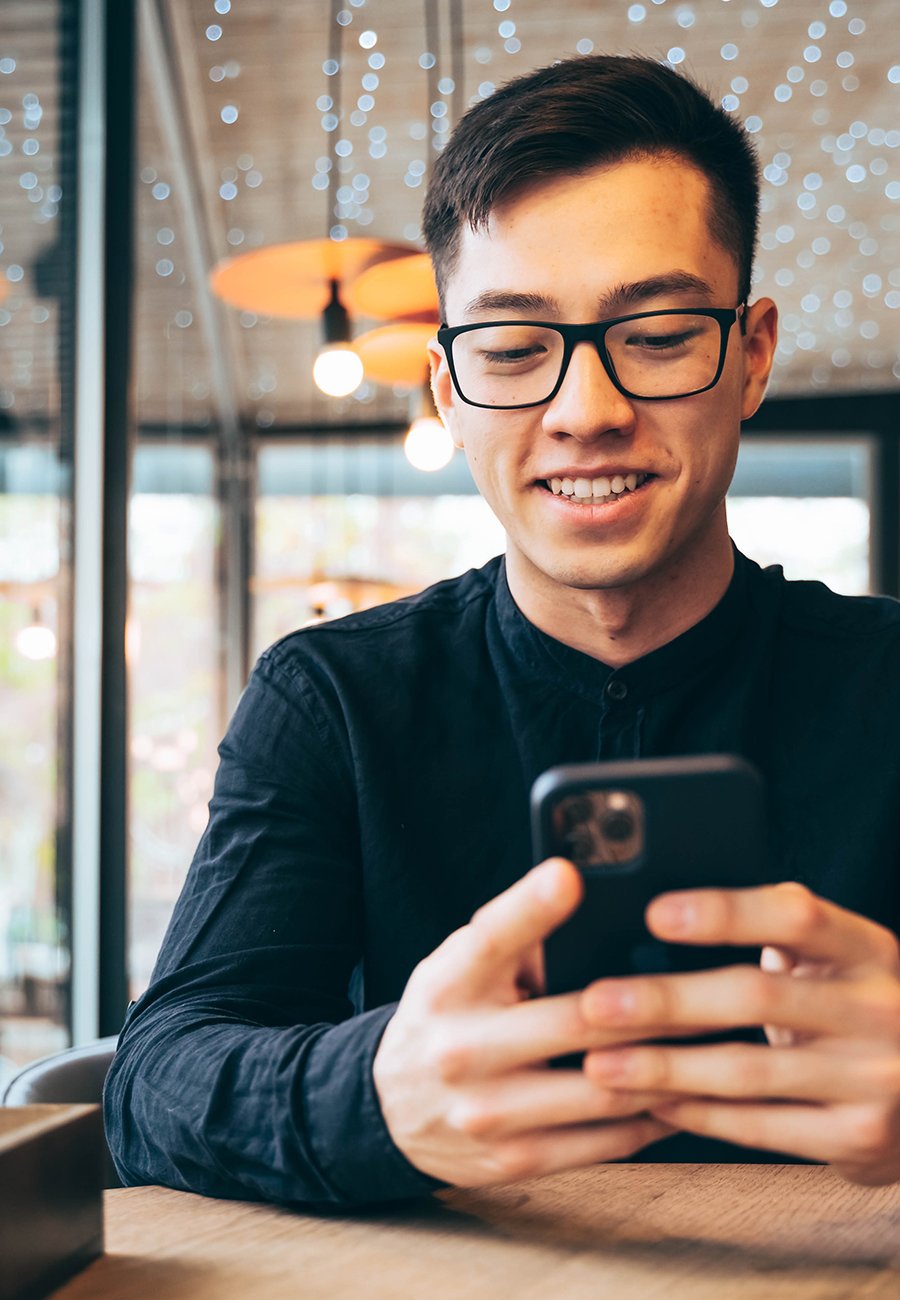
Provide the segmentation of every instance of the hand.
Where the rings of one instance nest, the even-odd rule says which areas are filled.
[[[587,1077],[581,1069],[548,1069],[547,1059],[633,1038],[633,1034],[590,1027],[581,1013],[581,993],[543,998],[543,939],[574,911],[581,899],[581,879],[571,863],[552,858],[479,910],[469,924],[454,933],[413,971],[396,1012],[385,1030],[372,1070],[384,1118],[393,1141],[415,1167],[437,1178],[461,1186],[479,1186],[622,1158],[672,1132],[670,1125],[647,1114],[648,1105],[665,1100],[663,1093],[615,1092]]]
[[[760,969],[743,965],[708,972],[599,981],[582,994],[584,1018],[599,1028],[637,1033],[642,1025],[666,1023],[676,1030],[687,1024],[711,1030],[765,1024],[769,1046],[740,1043],[694,1046],[643,1045],[591,1053],[585,1060],[585,1074],[599,1084],[644,1096],[649,1089],[671,1094],[667,1104],[650,1106],[654,1115],[693,1133],[833,1164],[844,1177],[858,1183],[883,1184],[900,1180],[900,962],[897,939],[888,929],[817,897],[797,883],[746,890],[703,890],[659,896],[647,909],[647,925],[658,938],[678,943],[765,945]]]

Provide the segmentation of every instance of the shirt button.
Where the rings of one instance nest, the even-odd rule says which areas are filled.
[[[608,682],[606,689],[607,694],[612,700],[617,701],[624,700],[628,693],[628,688],[626,684],[623,680],[615,678]]]

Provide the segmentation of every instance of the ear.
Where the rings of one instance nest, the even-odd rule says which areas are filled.
[[[762,401],[773,362],[777,339],[778,310],[776,305],[770,298],[763,298],[748,307],[746,313],[746,327],[743,339],[744,370],[741,417],[744,421],[755,413]]]
[[[432,338],[427,344],[431,374],[431,385],[436,407],[457,449],[463,450],[464,444],[456,412],[456,397],[445,355],[436,338]]]

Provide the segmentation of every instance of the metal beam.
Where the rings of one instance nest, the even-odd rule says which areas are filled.
[[[72,941],[72,1037],[75,1045],[97,1038],[99,1030],[100,809],[102,595],[103,591],[104,269],[105,135],[104,93],[105,55],[105,0],[82,0],[79,38],[77,276],[75,401],[73,597],[74,601],[73,658]]]
[[[127,951],[128,784],[128,689],[125,643],[128,590],[127,540],[131,466],[133,453],[134,259],[134,172],[137,101],[136,0],[107,0],[105,11],[106,46],[105,95],[104,292],[103,611],[101,658],[101,705],[99,1034],[105,1037],[121,1030],[129,995]]]
[[[142,53],[173,175],[173,188],[181,210],[198,314],[206,338],[219,433],[219,501],[222,514],[222,540],[220,550],[220,709],[223,724],[230,715],[245,684],[249,667],[249,593],[251,554],[251,524],[250,471],[247,442],[242,433],[233,377],[237,370],[218,302],[210,290],[209,275],[214,259],[199,186],[199,169],[188,125],[186,101],[164,0],[140,0]]]

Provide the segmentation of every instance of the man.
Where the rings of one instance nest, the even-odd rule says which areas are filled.
[[[131,1012],[105,1094],[109,1139],[125,1183],[158,1182],[212,1194],[346,1205],[401,1197],[448,1184],[476,1185],[614,1159],[825,1160],[859,1182],[900,1179],[900,966],[897,944],[900,609],[891,601],[836,597],[818,584],[788,583],[732,551],[723,504],[736,459],[740,424],[761,402],[775,344],[776,309],[769,299],[748,303],[756,220],[756,164],[743,131],[686,80],[650,61],[599,57],[562,63],[511,83],[467,114],[436,166],[424,216],[447,324],[431,348],[438,407],[509,538],[506,558],[407,600],[289,636],[262,656],[225,739],[211,815],[148,991]],[[579,994],[542,997],[542,940],[579,905],[579,875],[559,859],[528,872],[527,791],[539,772],[560,761],[717,751],[745,754],[767,777],[777,878],[802,883],[662,896],[648,910],[652,932],[668,941],[762,946],[763,966],[601,981]],[[687,1031],[766,1025],[770,1043],[652,1044]],[[584,1069],[547,1069],[549,1058],[584,1051]]]

